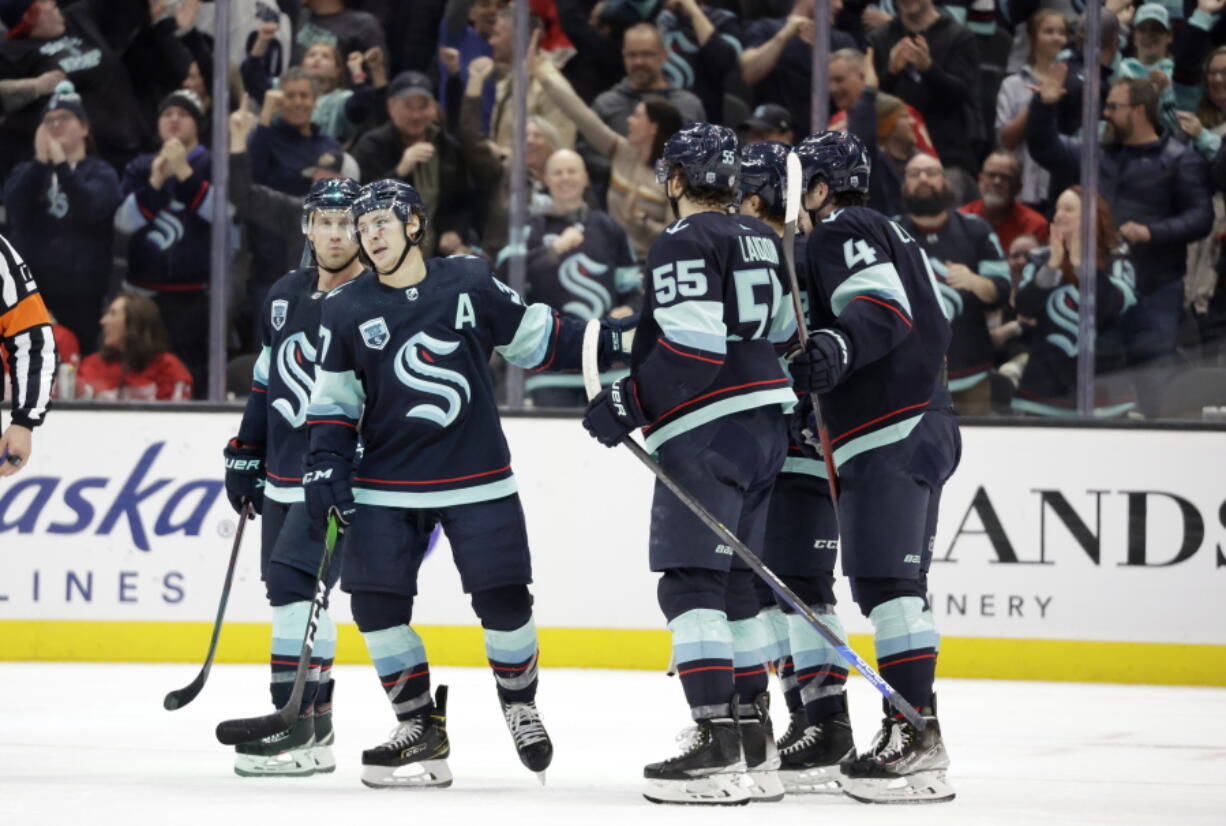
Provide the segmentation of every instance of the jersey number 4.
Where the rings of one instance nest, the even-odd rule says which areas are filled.
[[[854,239],[848,238],[843,245],[843,251],[845,259],[845,264],[848,270],[855,270],[859,264],[869,266],[876,263],[878,255],[863,239]]]

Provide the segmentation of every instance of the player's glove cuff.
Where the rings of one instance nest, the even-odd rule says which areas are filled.
[[[837,386],[849,369],[852,358],[851,343],[843,333],[835,329],[825,328],[814,332],[806,342],[803,350],[797,349],[788,355],[789,369],[797,390],[808,393],[825,393]]]
[[[349,463],[332,454],[308,456],[304,461],[303,488],[311,538],[321,542],[325,536],[328,516],[335,516],[342,532],[350,525],[356,512],[356,508],[350,480],[351,468]]]
[[[265,452],[262,446],[245,444],[234,438],[229,441],[223,451],[225,470],[225,487],[227,498],[236,512],[241,513],[245,503],[250,502],[256,514],[262,513],[265,479]]]
[[[639,316],[635,315],[621,318],[606,317],[601,322],[601,335],[599,341],[598,365],[601,370],[606,370],[616,363],[629,361]]]
[[[584,416],[583,425],[596,440],[608,447],[617,446],[631,431],[646,425],[649,421],[639,403],[634,381],[627,376],[615,381],[590,401]]]

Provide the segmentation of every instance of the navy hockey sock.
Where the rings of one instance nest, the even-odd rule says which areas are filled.
[[[877,606],[868,615],[873,624],[878,668],[882,676],[910,703],[918,709],[931,706],[937,648],[939,639],[931,612],[926,608],[924,599],[914,596],[905,596],[892,599]],[[886,714],[893,711],[886,705]]]
[[[527,622],[515,630],[503,631],[486,628],[483,633],[487,656],[497,684],[498,695],[503,702],[507,703],[532,701],[535,697],[538,681],[538,641],[533,619],[529,617]]]
[[[742,717],[753,716],[756,712],[753,703],[756,698],[768,689],[768,656],[766,652],[769,645],[768,626],[765,620],[758,614],[748,618],[728,622],[732,638],[734,673],[734,684]]]
[[[270,690],[273,704],[278,708],[283,707],[290,699],[311,606],[310,602],[302,601],[273,607],[272,640],[270,662],[271,671]],[[303,693],[300,714],[308,713],[314,704],[319,672],[314,656]]]
[[[787,616],[795,677],[800,701],[805,709],[809,724],[817,724],[847,709],[845,688],[848,672],[839,654],[809,622],[799,614],[789,613]],[[830,629],[845,639],[845,633],[838,618],[829,606],[812,606]]]
[[[729,699],[734,693],[734,674],[732,633],[724,611],[700,608],[687,611],[669,622],[668,627],[672,635],[673,660],[694,720],[730,716]]]
[[[362,632],[363,637],[382,684],[398,720],[403,721],[428,713],[433,707],[430,692],[429,670],[423,643],[417,633],[409,625],[405,624],[381,630]]]

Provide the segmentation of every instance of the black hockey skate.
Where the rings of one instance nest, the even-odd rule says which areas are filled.
[[[945,778],[949,761],[943,742],[938,721],[929,707],[921,711],[926,725],[922,732],[905,720],[886,718],[873,744],[867,752],[842,764],[843,790],[850,797],[864,803],[918,803],[950,801],[956,794]]]
[[[330,773],[335,771],[336,765],[332,750],[335,739],[332,722],[332,712],[331,710],[324,712],[316,712],[314,716],[315,743],[311,750],[311,755],[315,763],[315,773]]]
[[[433,709],[400,723],[391,733],[387,742],[363,752],[362,759],[363,768],[362,783],[371,788],[445,788],[451,785],[452,777],[446,760],[450,752],[449,743],[445,726],[447,687],[440,684],[436,690]]]
[[[643,771],[648,786],[643,797],[655,803],[714,805],[741,805],[749,802],[751,784],[745,773],[746,768],[737,721],[731,718],[699,720],[695,728],[688,729],[678,738],[682,746],[682,754],[661,762],[647,765]]]
[[[534,701],[509,703],[500,701],[505,720],[512,737],[520,759],[524,766],[536,774],[541,784],[545,785],[545,771],[551,763],[553,754],[552,743],[544,726],[543,721]]]
[[[235,747],[237,754],[234,766],[235,773],[243,777],[305,777],[316,773],[316,764],[312,752],[316,742],[313,715],[305,715],[299,717],[291,729],[263,739],[241,743]]]
[[[845,712],[834,715],[817,725],[805,725],[791,743],[780,749],[781,762],[780,777],[787,794],[839,793],[842,776],[838,765],[843,761],[856,758],[850,720]]]
[[[740,728],[744,753],[750,785],[750,802],[776,802],[783,799],[785,791],[779,776],[780,758],[773,735],[773,728],[769,711],[769,694],[764,692],[754,699],[752,712],[741,715]]]
[[[789,724],[787,730],[776,742],[777,750],[781,753],[802,736],[808,725],[806,712],[802,708],[789,713]]]

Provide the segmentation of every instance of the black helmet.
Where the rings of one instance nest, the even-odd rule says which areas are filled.
[[[364,214],[384,209],[392,209],[399,220],[406,223],[411,215],[418,215],[420,227],[417,237],[410,242],[414,244],[419,243],[424,236],[427,222],[427,216],[423,201],[414,187],[407,183],[398,179],[383,179],[364,185],[352,208],[355,221]]]
[[[740,151],[741,168],[740,175],[740,191],[743,198],[757,194],[762,200],[766,211],[782,211],[785,205],[787,174],[787,158],[791,148],[779,141],[766,141],[743,146]]]
[[[796,150],[801,161],[804,179],[802,191],[808,191],[812,184],[814,177],[820,175],[828,185],[832,194],[842,192],[855,192],[868,193],[871,163],[863,143],[853,134],[836,131],[825,131],[806,137]]]
[[[350,210],[361,193],[361,187],[356,181],[346,178],[335,177],[333,178],[323,178],[315,182],[304,199],[302,213],[302,229],[304,234],[308,233],[311,213],[324,210]]]
[[[663,185],[677,167],[681,167],[687,184],[735,190],[739,184],[740,168],[737,139],[733,130],[726,127],[705,123],[694,123],[671,136],[665,143],[661,156],[656,164],[657,181]]]

